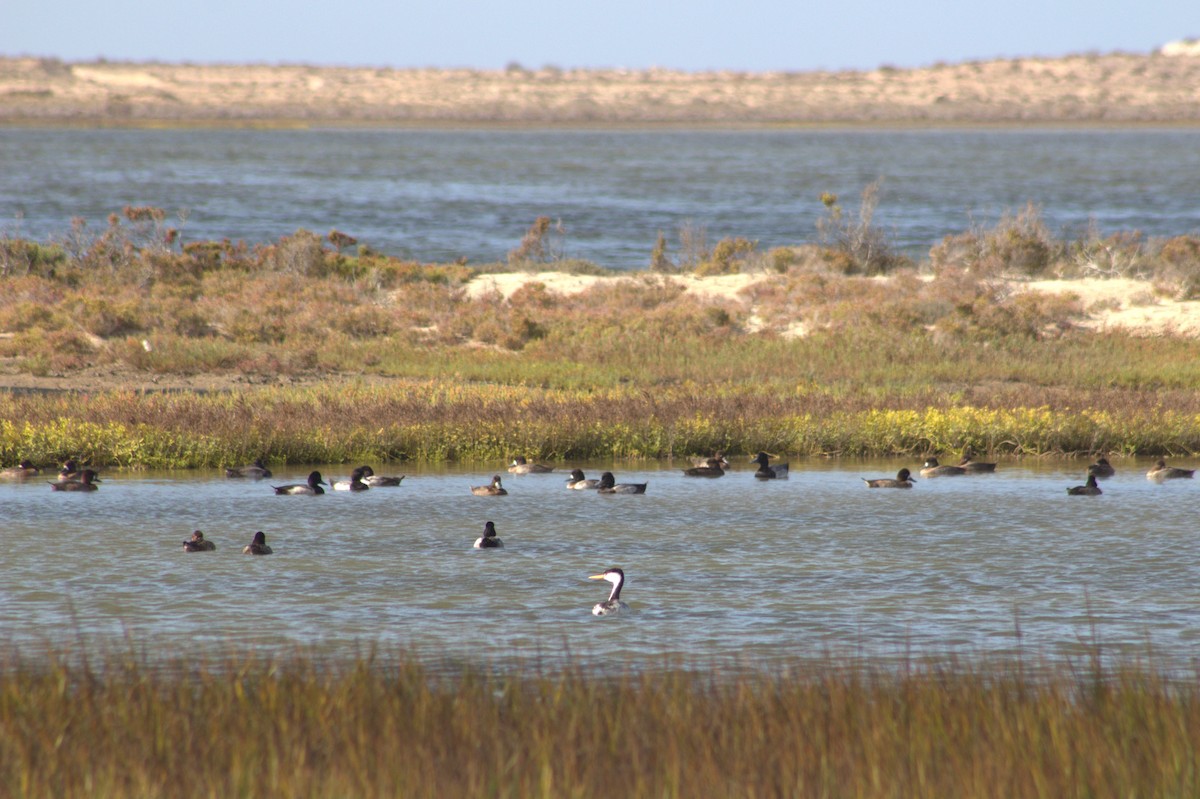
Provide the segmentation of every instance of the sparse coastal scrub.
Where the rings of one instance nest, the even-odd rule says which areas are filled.
[[[900,668],[822,659],[740,671],[663,667],[605,675],[577,666],[512,670],[436,665],[405,654],[374,655],[332,664],[304,654],[278,659],[239,655],[217,660],[151,662],[137,655],[77,659],[60,653],[31,660],[10,654],[0,661],[0,792],[10,796],[614,796],[786,795],[1007,797],[1012,796],[1186,796],[1199,791],[1200,699],[1195,678],[1170,678],[1145,664],[1101,668],[1098,656],[1058,668],[1030,668],[1020,663],[916,662]]]
[[[0,241],[0,356],[9,373],[68,379],[77,390],[91,389],[88,377],[112,372],[146,388],[173,376],[218,375],[233,393],[163,394],[125,389],[53,395],[9,395],[0,419],[0,460],[50,462],[87,455],[90,464],[135,467],[210,467],[264,455],[279,463],[365,460],[490,461],[518,452],[546,459],[682,456],[719,449],[742,453],[763,449],[812,455],[906,455],[971,447],[989,454],[1033,455],[1098,451],[1147,455],[1200,452],[1200,370],[1192,339],[1086,329],[1087,307],[1075,294],[1022,291],[1008,276],[1137,275],[1151,292],[1189,297],[1200,275],[1200,245],[1192,236],[1152,242],[1132,234],[1061,241],[1049,236],[1034,205],[988,229],[951,236],[932,250],[927,270],[887,257],[886,239],[870,225],[875,193],[868,186],[859,215],[847,222],[830,196],[829,243],[758,254],[752,242],[732,238],[708,249],[701,231],[683,231],[680,255],[672,259],[662,236],[654,255],[672,270],[760,274],[737,295],[703,296],[687,291],[680,276],[648,272],[601,280],[572,293],[554,293],[536,279],[509,293],[470,290],[501,266],[429,265],[383,256],[338,230],[324,237],[303,230],[257,248],[230,242],[184,242],[157,208],[128,207],[95,236],[78,224],[60,242]],[[558,266],[548,217],[538,220],[512,258],[519,267]]]

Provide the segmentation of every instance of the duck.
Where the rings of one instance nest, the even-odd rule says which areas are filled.
[[[689,468],[682,469],[684,476],[716,478],[724,476],[725,472],[723,466],[727,466],[728,462],[722,457],[714,457],[708,459]]]
[[[905,489],[912,488],[915,480],[911,475],[910,470],[906,468],[902,468],[898,472],[895,478],[884,478],[874,479],[862,478],[869,488],[900,488]]]
[[[504,544],[497,536],[495,526],[493,521],[486,521],[483,535],[476,540],[473,548],[477,549],[494,548],[503,548]]]
[[[580,469],[576,468],[570,472],[570,476],[566,481],[566,488],[575,490],[598,489],[600,481],[597,479],[586,479],[584,472]]]
[[[700,467],[717,466],[723,469],[730,465],[723,451],[717,450],[712,457],[700,458],[693,461],[693,466]]]
[[[994,473],[997,464],[993,462],[980,462],[973,459],[974,451],[969,447],[964,450],[962,459],[957,466],[963,469],[965,474],[977,474]]]
[[[961,476],[967,473],[965,468],[961,466],[944,465],[940,465],[936,457],[930,457],[924,462],[923,467],[920,471],[921,476],[927,478],[946,476]]]
[[[321,495],[325,493],[322,487],[325,483],[319,471],[314,471],[309,474],[305,484],[292,484],[281,486],[272,486],[276,494],[281,495]]]
[[[370,466],[361,466],[354,469],[349,480],[331,480],[329,484],[332,490],[341,491],[350,491],[355,492],[369,490],[370,485],[364,482],[365,470],[370,470]]]
[[[9,480],[24,480],[40,474],[40,469],[27,460],[22,460],[15,466],[5,468],[0,471],[0,479]]]
[[[1103,493],[1098,485],[1096,476],[1089,474],[1085,485],[1074,486],[1067,488],[1067,495],[1078,495],[1095,496]]]
[[[549,473],[553,471],[552,467],[534,463],[527,462],[526,458],[522,456],[516,456],[511,464],[508,468],[508,473],[520,474]]]
[[[1168,467],[1163,459],[1159,459],[1156,463],[1154,467],[1147,472],[1147,479],[1157,482],[1162,482],[1169,479],[1192,479],[1195,471],[1176,467]]]
[[[268,555],[273,554],[273,550],[266,542],[265,534],[261,531],[257,531],[254,535],[251,543],[243,548],[242,553],[253,555]]]
[[[620,484],[616,483],[614,475],[610,472],[604,472],[601,477],[597,489],[598,493],[607,494],[645,494],[648,483],[626,483]]]
[[[754,476],[759,479],[765,480],[770,479],[787,479],[789,464],[785,463],[777,464],[773,466],[769,465],[769,460],[770,456],[765,452],[760,451],[751,461],[759,466]]]
[[[494,475],[490,484],[483,486],[474,486],[470,489],[472,494],[479,496],[502,496],[508,493],[501,485],[501,477],[498,475]]]
[[[1109,478],[1115,476],[1115,469],[1105,457],[1101,456],[1097,461],[1088,467],[1088,474],[1093,475],[1100,479]]]
[[[263,463],[261,458],[255,460],[252,464],[238,467],[226,467],[225,474],[227,478],[244,478],[257,480],[272,477],[272,472]]]
[[[79,473],[79,479],[63,480],[56,482],[49,482],[53,490],[58,491],[95,491],[99,489],[95,483],[101,482],[96,473],[90,468]]]
[[[183,551],[190,552],[215,551],[216,547],[213,542],[205,538],[203,532],[199,530],[195,530],[190,539],[183,541]]]
[[[595,604],[592,609],[592,614],[596,616],[607,616],[629,611],[629,606],[624,602],[620,600],[620,593],[624,585],[625,575],[622,569],[613,567],[600,574],[589,576],[590,580],[605,580],[611,583],[613,587],[607,600]]]
[[[58,482],[72,481],[76,481],[80,479],[82,474],[76,462],[71,459],[67,459],[62,465],[58,474]]]
[[[405,475],[394,476],[376,475],[370,466],[363,466],[363,480],[368,486],[375,487],[399,487]]]

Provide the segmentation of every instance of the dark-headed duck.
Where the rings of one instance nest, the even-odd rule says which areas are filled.
[[[969,447],[964,450],[962,459],[958,465],[967,475],[976,474],[994,473],[997,464],[993,462],[982,462],[974,460],[974,451]]]
[[[912,488],[915,481],[911,476],[910,469],[903,468],[898,471],[896,478],[884,478],[872,479],[862,478],[869,488],[900,488],[905,489]]]
[[[501,477],[495,474],[490,484],[483,486],[472,486],[470,490],[473,495],[482,496],[502,496],[508,493],[501,485]]]
[[[765,452],[760,451],[751,461],[759,466],[754,476],[758,479],[766,480],[771,479],[787,479],[788,475],[789,464],[785,463],[772,465],[768,464],[770,456]]]
[[[313,471],[309,475],[305,484],[292,484],[281,486],[273,486],[275,493],[281,495],[321,495],[325,493],[322,487],[325,483],[319,471]]]
[[[597,489],[598,493],[607,494],[645,494],[648,483],[616,483],[614,475],[610,472],[604,472],[601,477]]]
[[[725,473],[723,466],[727,466],[729,463],[722,458],[713,457],[708,459],[704,462],[682,470],[684,476],[697,477],[707,477],[714,478],[723,476]]]
[[[1115,469],[1109,462],[1106,457],[1101,456],[1095,463],[1088,466],[1088,474],[1093,475],[1099,479],[1105,479],[1115,476]]]
[[[254,535],[251,543],[243,548],[243,554],[258,555],[268,555],[273,554],[273,550],[266,542],[265,534],[261,531],[257,531]]]
[[[474,542],[474,549],[495,548],[501,548],[504,546],[501,540],[497,536],[495,526],[493,521],[487,521],[484,530],[483,535]]]
[[[361,466],[354,469],[349,480],[332,480],[329,484],[332,490],[341,491],[363,491],[367,490],[371,487],[364,481],[365,473],[370,470],[370,466]]]
[[[79,473],[79,479],[67,480],[63,480],[49,483],[54,491],[95,491],[99,489],[95,483],[101,482],[95,472],[89,468]]]
[[[185,552],[193,552],[216,551],[215,543],[205,538],[203,532],[199,530],[195,530],[190,539],[183,541],[183,548]]]
[[[1094,496],[1102,494],[1102,491],[1097,484],[1097,478],[1093,475],[1089,475],[1087,479],[1086,484],[1067,488],[1067,495],[1077,495]]]
[[[574,469],[570,472],[570,476],[566,481],[566,488],[575,490],[598,489],[600,480],[596,479],[586,479],[584,472],[580,469]]]
[[[9,480],[24,480],[40,474],[40,469],[27,460],[23,460],[17,465],[0,470],[0,479]]]

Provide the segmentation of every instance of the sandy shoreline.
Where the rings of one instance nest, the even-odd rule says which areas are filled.
[[[1200,124],[1200,57],[1151,54],[1112,54],[983,61],[908,69],[884,67],[868,71],[761,73],[714,72],[692,73],[666,70],[386,69],[289,65],[211,65],[107,62],[70,63],[50,58],[0,58],[0,124],[421,125],[523,124],[528,125],[783,125],[1122,124]]]

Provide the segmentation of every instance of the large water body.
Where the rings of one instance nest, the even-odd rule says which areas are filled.
[[[649,482],[644,496],[606,496],[564,488],[564,473],[505,477],[506,497],[473,497],[467,488],[488,482],[491,470],[412,468],[400,487],[307,496],[276,496],[269,485],[303,480],[308,468],[290,468],[263,482],[226,479],[219,471],[105,473],[99,490],[91,494],[54,493],[43,479],[0,484],[0,645],[23,651],[140,651],[155,657],[303,651],[337,658],[365,653],[373,647],[483,663],[559,664],[564,659],[613,668],[672,662],[697,666],[758,666],[830,656],[899,664],[911,658],[1021,658],[1028,663],[1083,662],[1099,650],[1107,663],[1146,658],[1157,666],[1187,672],[1200,654],[1200,537],[1194,532],[1198,485],[1190,479],[1154,484],[1143,477],[1148,461],[1120,460],[1101,497],[1068,497],[1065,488],[1082,482],[1082,462],[1007,461],[991,476],[921,479],[913,490],[868,490],[859,478],[891,475],[906,462],[802,460],[786,481],[755,481],[747,463],[717,480],[684,477],[677,463],[587,463],[587,473],[614,470],[621,482]],[[608,584],[586,579],[615,564],[626,569],[629,616],[592,617],[591,605],[607,596]],[[197,527],[218,545],[216,553],[184,553],[180,543]],[[504,549],[472,550],[486,520],[495,520]],[[241,555],[240,550],[260,528],[276,552],[266,558]],[[346,466],[324,466],[325,477],[346,476]]]
[[[129,204],[163,207],[187,240],[227,238],[265,244],[303,227],[323,235],[336,227],[379,251],[429,262],[502,262],[538,215],[560,221],[565,233],[554,241],[558,255],[622,269],[646,268],[659,230],[676,249],[680,229],[703,232],[710,245],[722,237],[739,236],[758,241],[762,248],[814,241],[823,192],[835,192],[851,214],[865,185],[882,180],[875,221],[897,248],[919,259],[943,237],[1014,214],[1033,202],[1055,235],[1083,236],[1091,225],[1102,233],[1136,230],[1153,237],[1200,233],[1200,129],[696,131],[302,130],[0,130],[0,233],[45,240],[65,237],[73,218],[84,219],[95,234],[105,229],[107,215]]]

